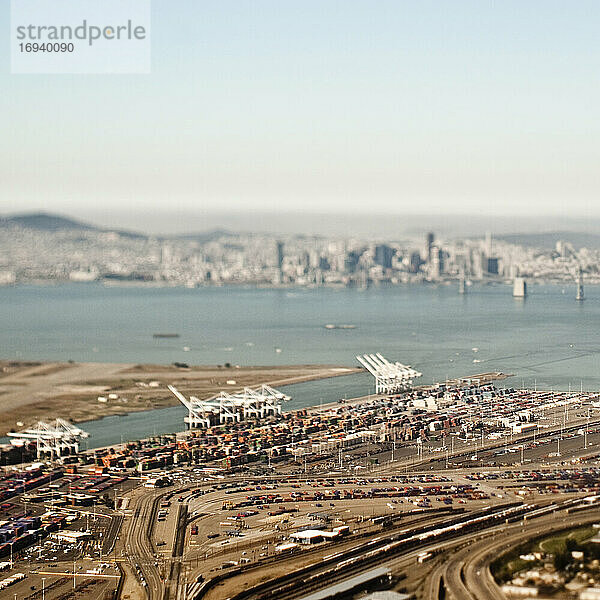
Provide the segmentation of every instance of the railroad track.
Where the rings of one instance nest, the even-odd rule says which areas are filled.
[[[110,524],[104,540],[102,546],[102,553],[104,556],[108,556],[114,548],[118,534],[121,528],[123,521],[123,515],[119,514],[115,514],[110,517]]]
[[[243,591],[232,597],[232,600],[264,600],[275,597],[279,600],[287,600],[333,584],[365,571],[374,565],[380,565],[400,555],[425,546],[434,541],[438,543],[443,540],[468,532],[475,528],[491,526],[499,520],[515,517],[529,510],[527,505],[514,505],[508,508],[498,509],[476,517],[471,514],[460,520],[454,519],[439,526],[432,526],[400,535],[384,538],[378,538],[347,551],[335,554],[322,561],[318,566],[312,565],[298,571]]]
[[[153,518],[160,497],[144,496],[135,505],[132,519],[129,526],[126,541],[126,550],[128,561],[140,583],[146,590],[149,600],[158,600],[162,594],[162,581],[159,570],[155,563],[155,558],[153,554],[153,549],[150,539],[150,535]]]
[[[362,545],[347,553],[341,553],[332,557],[336,564],[332,566],[331,561],[323,561],[320,566],[312,566],[251,588],[233,596],[232,600],[264,600],[275,597],[279,600],[290,600],[345,580],[374,566],[399,565],[398,557],[412,555],[429,547],[438,549],[442,546],[459,546],[460,550],[453,552],[452,558],[434,571],[433,581],[428,588],[426,598],[451,598],[455,600],[501,599],[502,597],[486,566],[487,577],[479,577],[484,570],[483,563],[472,564],[475,544],[484,549],[490,547],[490,534],[481,535],[481,529],[496,531],[499,524],[515,532],[515,539],[510,539],[510,546],[520,539],[524,526],[535,531],[539,526],[539,519],[543,519],[544,527],[538,533],[547,531],[546,523],[550,524],[556,520],[555,511],[572,509],[577,505],[570,501],[559,504],[552,504],[541,508],[534,505],[526,505],[492,511],[487,515],[469,519],[420,533],[416,532],[406,538],[393,541],[388,538],[368,548]],[[484,556],[491,558],[497,556],[499,550],[506,541],[503,536]],[[556,529],[564,529],[565,525],[562,519]],[[597,519],[598,508],[594,508],[597,516],[591,520]],[[451,542],[458,537],[458,543]]]
[[[169,573],[164,588],[162,600],[171,600],[178,598],[178,592],[180,587],[179,583],[181,571],[181,558],[183,555],[188,512],[187,504],[178,504],[177,522],[174,541],[172,551],[172,558],[169,569]]]

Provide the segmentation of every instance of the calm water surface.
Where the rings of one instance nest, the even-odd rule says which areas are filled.
[[[456,286],[405,286],[364,290],[338,289],[166,288],[106,287],[99,284],[0,287],[0,357],[17,359],[168,363],[266,365],[322,363],[354,366],[356,354],[377,351],[392,359],[410,364],[424,372],[423,382],[494,370],[514,373],[514,383],[559,389],[576,388],[600,389],[600,288],[587,286],[585,303],[576,303],[574,286],[533,285],[526,301],[512,298],[510,285],[473,286],[465,296],[458,295]],[[85,425],[92,435],[90,447],[156,433],[181,430],[183,411],[180,407],[123,417],[114,417]],[[289,386],[287,391],[294,397],[289,409],[369,393],[370,382],[367,376],[352,376]],[[353,330],[325,330],[325,323],[357,325]],[[156,332],[179,332],[179,339],[154,339]]]

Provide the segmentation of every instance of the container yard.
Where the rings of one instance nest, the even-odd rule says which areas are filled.
[[[157,597],[166,577],[166,597],[175,599],[184,581],[192,600],[220,598],[248,585],[250,590],[267,571],[272,582],[287,563],[313,572],[317,580],[336,582],[342,571],[326,569],[322,560],[334,555],[345,556],[349,576],[372,564],[368,556],[396,556],[415,551],[428,556],[420,568],[435,564],[437,552],[428,550],[430,541],[471,535],[473,522],[494,528],[500,519],[532,513],[532,519],[544,517],[558,501],[579,503],[563,509],[593,510],[600,491],[600,418],[597,393],[524,390],[510,386],[503,375],[493,373],[286,412],[272,407],[288,401],[273,388],[247,391],[230,406],[232,395],[211,402],[211,415],[189,395],[196,421],[182,420],[182,432],[86,451],[48,454],[46,460],[5,468],[0,477],[0,559],[9,565],[6,578],[22,573],[10,586],[25,598],[48,584],[48,599],[61,598],[75,585],[76,594],[122,593],[134,598]],[[36,438],[23,439],[20,451],[36,458]],[[290,589],[280,588],[281,597],[295,597]],[[236,418],[220,418],[234,406]]]

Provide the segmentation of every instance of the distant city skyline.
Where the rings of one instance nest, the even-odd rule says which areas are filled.
[[[372,285],[394,285],[459,281],[460,293],[465,293],[469,281],[515,281],[524,276],[532,280],[571,283],[576,278],[596,284],[600,283],[600,234],[509,235],[495,237],[488,231],[485,236],[449,237],[432,230],[421,236],[395,231],[390,239],[382,238],[381,231],[375,236],[299,234],[216,231],[176,236],[147,236],[112,228],[106,229],[48,214],[33,214],[0,220],[0,285],[64,281],[186,286],[238,285],[319,287],[323,286],[368,288]],[[519,291],[515,286],[515,295],[526,296],[524,279]]]
[[[600,83],[597,70],[599,3],[588,1],[573,3],[546,1],[487,3],[466,0],[449,3],[425,1],[308,0],[304,2],[153,0],[153,66],[152,75],[112,76],[10,76],[7,44],[0,48],[0,126],[4,140],[0,156],[0,213],[40,209],[78,215],[117,212],[125,205],[137,213],[252,210],[271,212],[288,210],[331,213],[507,216],[600,217],[599,142]],[[9,2],[0,9],[0,28],[8,31]]]

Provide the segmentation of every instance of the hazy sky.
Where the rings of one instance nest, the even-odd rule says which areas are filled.
[[[596,0],[409,1],[395,0],[153,0],[153,73],[149,75],[11,75],[7,44],[0,44],[0,212],[36,209],[56,210],[80,216],[141,208],[140,223],[148,212],[236,209],[439,213],[600,216],[600,45],[599,41],[600,3]],[[9,2],[2,2],[0,29],[8,36]]]

